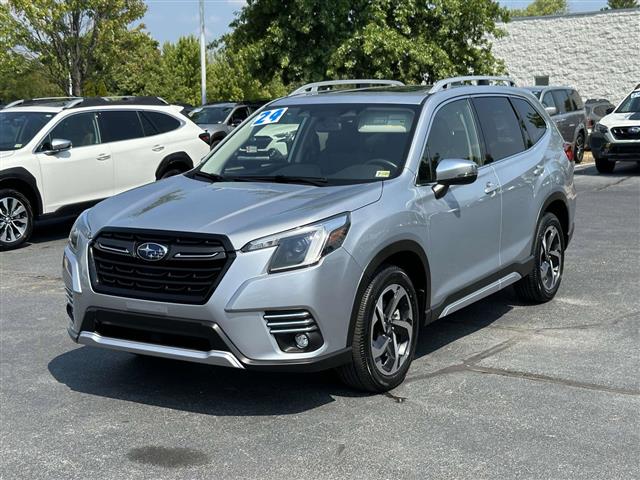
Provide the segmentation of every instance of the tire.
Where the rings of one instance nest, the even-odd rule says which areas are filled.
[[[210,146],[210,150],[212,150],[223,140],[221,139],[215,139],[217,140],[212,140]]]
[[[176,168],[170,168],[170,169],[166,171],[161,175],[160,179],[163,179],[171,177],[182,173],[184,172],[180,169]]]
[[[611,161],[601,157],[595,157],[595,161],[597,172],[606,174],[613,172],[615,167],[615,161]]]
[[[542,303],[550,301],[556,294],[561,283],[564,265],[565,239],[562,227],[557,217],[552,213],[546,213],[541,220],[537,228],[534,244],[534,268],[528,275],[520,280],[514,285],[518,297],[525,302]]]
[[[352,362],[339,368],[338,373],[344,383],[355,389],[371,392],[385,392],[399,385],[405,378],[414,356],[420,320],[420,314],[416,291],[408,275],[398,266],[387,266],[381,268],[373,277],[359,299],[355,315],[355,325],[352,339]],[[380,315],[381,310],[389,311]]]
[[[578,135],[574,147],[574,163],[578,164],[582,163],[584,157],[585,145],[585,134],[581,131]]]
[[[12,189],[0,189],[0,249],[5,250],[16,248],[28,240],[32,233],[34,220],[33,210],[29,201],[23,194],[16,190]]]

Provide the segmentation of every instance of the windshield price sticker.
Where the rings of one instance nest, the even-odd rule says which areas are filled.
[[[376,178],[388,178],[390,175],[390,171],[386,170],[378,170],[376,173]]]
[[[640,97],[640,91],[636,91],[638,92],[634,92],[631,94],[631,98],[636,98]]]
[[[266,110],[259,114],[252,124],[252,126],[257,126],[270,124],[274,123],[278,123],[288,109],[287,107],[277,109],[273,110]]]

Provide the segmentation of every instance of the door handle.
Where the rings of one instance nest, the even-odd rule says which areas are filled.
[[[157,152],[164,150],[165,147],[162,145],[156,145],[152,147],[152,151]]]
[[[540,164],[536,166],[532,173],[533,173],[533,175],[537,176],[541,175],[544,171],[544,165],[542,164]]]
[[[111,155],[109,154],[101,154],[97,156],[96,159],[100,161],[104,161],[110,159],[111,157]]]
[[[499,189],[499,185],[495,184],[492,182],[487,182],[484,190],[485,194],[490,195],[494,195],[497,190]]]

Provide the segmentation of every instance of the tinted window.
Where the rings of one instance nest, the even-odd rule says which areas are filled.
[[[23,147],[32,140],[35,135],[54,117],[55,113],[28,112],[23,112],[19,111],[13,112],[0,112],[0,151],[17,150]]]
[[[563,113],[570,112],[574,110],[572,102],[566,90],[554,90],[552,92],[556,105],[559,110],[559,113]]]
[[[438,163],[444,159],[465,159],[472,160],[481,165],[481,152],[478,133],[471,108],[468,100],[459,100],[447,104],[438,110],[435,116],[430,130],[424,157],[420,166],[418,179],[420,184],[435,181],[435,173]]]
[[[473,101],[477,111],[487,147],[487,159],[490,161],[496,161],[510,156],[516,154],[525,150],[523,136],[518,124],[518,119],[508,99],[504,97],[482,97],[473,99]]]
[[[102,111],[99,115],[101,135],[103,142],[112,142],[138,138],[143,137],[144,135],[141,124],[136,111]]]
[[[249,115],[249,112],[247,107],[241,107],[236,110],[232,115],[231,119],[231,123],[236,124],[238,124],[245,120]]]
[[[552,94],[549,90],[544,95],[541,101],[541,102],[545,108],[549,107],[556,108],[557,111],[560,112],[560,110],[556,104]]]
[[[150,136],[155,135],[159,133],[155,126],[151,122],[145,112],[138,112],[140,121],[142,125],[145,136]]]
[[[577,110],[581,109],[584,107],[584,103],[583,103],[581,98],[577,91],[571,89],[570,94],[571,98],[575,106],[576,111]]]
[[[172,116],[158,112],[148,111],[139,112],[143,118],[143,124],[147,121],[152,125],[157,133],[165,133],[177,129],[180,125],[180,121]],[[145,127],[145,132],[146,132],[148,127]]]
[[[43,145],[46,150],[52,139],[63,139],[70,140],[73,148],[76,148],[84,146],[98,144],[99,140],[95,119],[95,113],[91,112],[71,115],[59,122],[49,134]]]
[[[520,118],[520,122],[523,129],[526,134],[525,137],[527,141],[527,147],[534,145],[542,137],[546,131],[546,125],[543,118],[534,108],[529,102],[521,99],[513,98],[512,102]]]

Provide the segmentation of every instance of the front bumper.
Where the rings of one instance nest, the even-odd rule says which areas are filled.
[[[78,256],[68,247],[64,250],[63,277],[67,291],[68,311],[70,318],[68,333],[76,343],[143,354],[236,368],[300,370],[317,370],[334,367],[349,361],[348,332],[353,303],[362,270],[344,248],[331,253],[315,266],[276,274],[266,274],[272,251],[267,249],[248,253],[240,252],[206,304],[196,305],[169,303],[99,294],[93,290],[89,279],[88,248],[85,240],[80,240]],[[90,327],[90,317],[96,312],[115,312],[132,323],[130,327],[144,329],[139,320],[142,316],[162,322],[169,320],[180,327],[195,323],[212,330],[222,339],[225,347],[206,350],[163,344],[137,338],[122,338],[107,335]],[[303,310],[312,315],[323,338],[322,346],[311,352],[286,352],[282,350],[264,318],[265,312]]]
[[[596,159],[605,159],[613,161],[640,161],[640,141],[628,140],[624,141],[616,140],[609,138],[610,134],[604,134],[595,130],[591,133],[590,142],[591,150]]]

